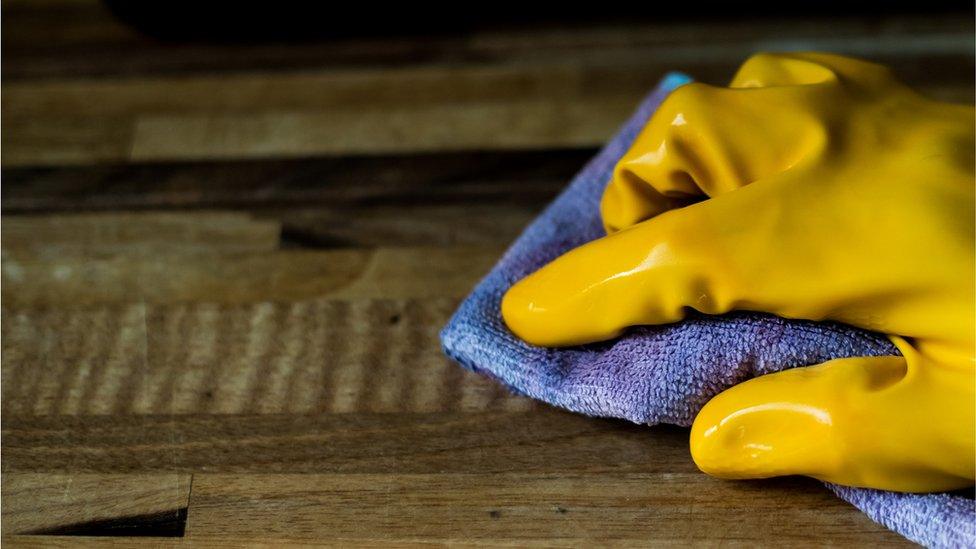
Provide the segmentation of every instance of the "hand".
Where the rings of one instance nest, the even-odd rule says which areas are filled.
[[[692,83],[677,89],[662,105],[617,166],[600,205],[608,236],[569,252],[513,286],[503,299],[502,314],[512,331],[530,343],[545,346],[571,345],[617,337],[627,326],[679,322],[690,308],[710,315],[740,310],[769,312],[787,318],[837,321],[887,334],[904,356],[843,359],[755,378],[719,394],[700,411],[691,431],[691,454],[702,471],[724,478],[754,478],[798,473],[841,484],[913,492],[950,490],[974,484],[976,411],[974,217],[974,108],[931,101],[900,84],[881,66],[832,54],[756,55],[743,65],[727,89]]]

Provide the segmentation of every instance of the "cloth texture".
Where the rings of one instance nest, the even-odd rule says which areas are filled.
[[[815,364],[841,357],[899,354],[897,350],[884,336],[835,323],[795,321],[758,313],[736,313],[719,316],[698,315],[672,325],[633,328],[617,340],[569,348],[553,349],[534,347],[518,339],[504,325],[500,312],[501,297],[511,285],[568,250],[604,235],[597,205],[615,164],[668,93],[691,79],[679,73],[671,73],[652,91],[613,139],[577,175],[564,192],[529,226],[459,308],[440,335],[446,354],[467,368],[497,380],[516,392],[569,410],[593,416],[612,417],[650,425],[665,423],[689,427],[699,409],[714,395],[749,378],[789,368]],[[932,547],[976,547],[976,507],[972,498],[956,494],[914,495],[829,485],[830,489],[877,522],[920,544]]]

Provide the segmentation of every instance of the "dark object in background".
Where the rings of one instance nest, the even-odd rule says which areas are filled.
[[[293,0],[280,0],[269,2],[246,2],[171,0],[105,0],[106,5],[118,18],[147,34],[160,39],[217,41],[290,40],[317,39],[337,37],[452,33],[496,26],[545,26],[550,24],[601,23],[678,20],[685,18],[727,20],[752,20],[761,18],[852,15],[881,17],[898,13],[915,14],[958,13],[972,17],[974,6],[971,1],[929,0],[925,2],[880,2],[865,0],[830,1],[718,2],[674,0],[636,5],[613,5],[566,1],[549,6],[507,1],[470,3],[465,1],[415,2],[305,2]]]

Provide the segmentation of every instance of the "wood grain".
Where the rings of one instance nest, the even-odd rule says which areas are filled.
[[[422,60],[378,68],[373,63],[324,70],[283,71],[265,67],[241,73],[132,78],[120,77],[15,81],[5,84],[2,103],[5,113],[19,117],[48,117],[84,114],[101,119],[157,115],[246,114],[258,112],[310,112],[340,108],[364,110],[386,108],[495,105],[533,105],[549,101],[558,102],[613,100],[633,104],[668,71],[682,70],[705,82],[725,85],[738,65],[755,51],[795,50],[798,43],[819,49],[864,56],[888,63],[905,82],[935,90],[965,89],[968,79],[959,75],[973,63],[967,48],[974,43],[968,27],[955,19],[914,29],[920,36],[917,42],[905,43],[900,33],[914,30],[906,27],[886,40],[879,36],[869,45],[859,33],[842,39],[837,28],[806,27],[817,35],[805,39],[797,37],[798,22],[783,23],[775,33],[783,38],[793,33],[778,49],[774,39],[749,25],[731,44],[694,44],[707,27],[682,35],[670,28],[615,28],[590,37],[586,31],[553,36],[530,33],[501,39],[517,43],[520,51],[498,62],[449,63],[437,64]],[[679,46],[654,44],[653,38],[663,35],[688,42]],[[637,42],[642,32],[652,40],[645,50]],[[870,25],[857,24],[847,32],[865,31]],[[910,20],[892,21],[892,25],[913,27]]]
[[[146,76],[142,78],[111,76],[4,82],[1,100],[7,129],[2,135],[4,166],[218,158],[239,158],[347,153],[574,146],[595,146],[605,140],[645,92],[668,70],[682,69],[707,82],[725,83],[747,55],[760,50],[821,49],[871,58],[890,64],[906,81],[939,98],[967,101],[972,97],[973,36],[970,21],[945,17],[922,20],[892,18],[874,22],[835,20],[828,25],[797,21],[761,22],[717,28],[650,25],[541,32],[490,33],[465,40],[446,39],[434,46],[440,53],[405,60],[397,42],[335,44],[339,57],[346,51],[372,51],[379,59],[392,52],[401,62],[379,69],[369,55],[328,68],[282,70],[273,63],[251,67],[248,74]],[[128,45],[149,59],[159,48]],[[460,55],[456,52],[459,42],[469,51]],[[203,53],[221,58],[218,49]]]
[[[127,28],[97,0],[12,0],[3,3],[2,116],[2,289],[0,379],[3,539],[10,547],[123,546],[420,546],[877,545],[907,544],[813,481],[793,478],[754,482],[719,482],[698,473],[688,455],[686,430],[583,417],[512,395],[503,386],[449,362],[437,336],[462,299],[523,229],[588,160],[665,72],[681,68],[704,82],[724,84],[744,57],[759,50],[827,49],[887,62],[906,81],[934,97],[970,102],[974,91],[972,16],[901,14],[854,17],[719,19],[482,26],[438,34],[251,42],[156,39]]]
[[[485,543],[554,540],[585,544],[607,540],[622,540],[650,545],[705,542],[716,529],[731,543],[752,544],[767,541],[773,531],[779,543],[807,542],[810,530],[839,543],[908,545],[895,534],[879,536],[867,518],[849,513],[849,508],[823,489],[809,490],[810,481],[788,480],[739,484],[708,480],[706,490],[698,473],[665,475],[605,474],[595,483],[589,475],[471,474],[454,475],[419,475],[397,474],[373,475],[196,475],[194,481],[194,512],[187,524],[187,539],[214,537],[228,529],[266,539],[311,540],[324,538],[378,542],[450,542],[457,539]]]
[[[169,213],[163,212],[133,213],[120,212],[49,216],[6,216],[2,222],[2,251],[9,265],[16,270],[14,258],[27,258],[45,261],[55,261],[66,258],[93,258],[117,256],[143,257],[161,254],[236,254],[268,252],[279,248],[281,227],[279,223],[271,220],[257,220],[246,214],[226,211],[218,212]]]
[[[266,112],[248,115],[207,114],[200,116],[173,115],[143,116],[136,119],[128,160],[145,161],[220,158],[255,158],[357,153],[380,154],[481,149],[486,150],[595,146],[607,140],[633,110],[635,102],[630,98],[623,100],[509,102],[501,105],[469,102],[463,105],[399,106],[385,109],[319,110],[312,112]]]
[[[362,299],[234,304],[200,303],[156,306],[137,304],[74,308],[4,309],[3,314],[3,411],[10,418],[18,415],[144,413],[320,413],[324,412],[478,410],[497,408],[525,409],[527,400],[507,396],[502,388],[478,376],[460,371],[442,355],[437,334],[457,305],[457,299],[434,298],[419,300]]]
[[[67,217],[40,218],[37,214],[127,210],[146,211],[147,217],[102,217],[109,226],[134,225],[126,231],[161,231],[161,235],[173,232],[151,218],[165,211],[209,210],[187,217],[187,225],[202,215],[222,216],[227,208],[250,211],[256,218],[254,225],[275,220],[281,227],[282,246],[308,248],[479,245],[506,246],[594,154],[594,149],[558,149],[539,151],[472,152],[401,155],[333,157],[293,160],[181,163],[73,167],[4,169],[3,213],[32,214],[24,222],[54,227],[67,226]],[[62,231],[59,240],[77,239],[74,231]],[[198,231],[214,231],[202,223]],[[160,248],[159,240],[149,247]],[[133,241],[130,250],[140,245]]]
[[[901,545],[903,541],[856,513],[812,480],[788,479],[750,483],[722,482],[699,475],[687,458],[686,431],[672,428],[648,429],[618,421],[596,420],[548,409],[530,412],[312,415],[200,415],[181,418],[171,416],[35,417],[4,423],[5,473],[55,475],[59,471],[124,471],[133,477],[153,470],[194,471],[186,538],[197,542],[254,538],[265,543],[331,541],[367,543],[392,542],[581,543],[597,541],[683,543],[713,539],[716,525],[729,544],[761,543],[773,531],[781,542],[810,542],[812,532],[841,544],[878,543]]]
[[[392,69],[411,64],[465,68],[477,65],[589,59],[604,65],[625,56],[639,55],[648,63],[677,61],[703,78],[727,79],[728,65],[757,50],[794,49],[798,47],[829,49],[865,56],[887,56],[886,62],[905,64],[918,56],[961,51],[970,56],[972,18],[969,13],[925,15],[920,13],[901,15],[895,9],[869,16],[754,17],[738,19],[654,20],[638,14],[608,22],[595,21],[556,25],[489,26],[419,37],[408,34],[323,40],[281,41],[250,43],[154,40],[120,24],[97,0],[43,3],[13,1],[3,3],[5,17],[16,22],[5,35],[4,81],[47,80],[69,77],[118,77],[143,78],[161,75],[225,75],[263,70],[306,72],[319,67],[334,71],[353,68]],[[374,87],[369,93],[383,93]],[[656,78],[637,74],[636,78]]]
[[[0,540],[5,545],[12,547],[39,548],[73,548],[81,545],[92,548],[115,547],[147,547],[158,548],[179,547],[186,546],[181,538],[151,538],[107,537],[63,536],[9,535],[4,535]],[[227,547],[227,542],[225,541],[216,545]]]
[[[394,208],[409,209],[423,207],[506,205],[510,207],[542,208],[597,151],[593,148],[489,152],[483,151],[394,155],[354,155],[286,160],[152,163],[62,167],[4,169],[3,213],[27,214],[58,213],[98,210],[194,210],[198,209],[301,210],[351,211],[345,222],[369,216],[370,208],[386,208],[383,215],[389,215]],[[415,224],[423,221],[424,215],[413,215]]]
[[[2,481],[3,493],[2,517],[5,535],[18,534],[53,534],[90,527],[117,528],[130,535],[139,535],[132,520],[127,523],[119,520],[120,517],[135,517],[152,516],[178,523],[185,523],[185,511],[189,503],[190,474],[166,473],[134,475],[115,474],[39,473],[14,473],[5,468]],[[173,535],[182,535],[182,527],[173,530]],[[116,519],[115,525],[106,524],[106,519]]]
[[[8,257],[3,266],[3,299],[6,306],[19,307],[58,303],[81,305],[127,302],[165,303],[199,301],[222,303],[246,303],[260,301],[292,301],[317,298],[385,298],[438,297],[457,298],[466,294],[501,254],[500,248],[455,247],[451,248],[380,248],[368,250],[338,250],[322,251],[288,250],[264,254],[240,254],[231,258],[197,257],[188,254],[80,259],[75,258],[43,259]]]
[[[676,472],[692,474],[696,469],[688,457],[687,430],[665,426],[650,428],[616,420],[587,418],[541,405],[529,410],[467,410],[410,412],[406,401],[398,412],[366,412],[351,414],[199,414],[187,415],[131,414],[93,415],[19,415],[3,424],[4,470],[22,473],[63,473],[67,472],[145,474],[157,471],[179,472],[250,473],[410,474],[521,473],[549,476],[570,473],[600,475],[611,471],[667,475]]]
[[[0,160],[4,166],[26,164],[51,165],[65,163],[92,163],[116,161],[127,157],[131,148],[134,131],[133,122],[127,118],[91,118],[79,116],[63,116],[55,118],[8,116],[4,108],[4,131],[0,136]]]

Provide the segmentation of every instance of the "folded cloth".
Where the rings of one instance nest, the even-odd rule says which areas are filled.
[[[646,121],[669,92],[691,79],[673,72],[649,95],[615,137],[589,162],[559,197],[524,232],[463,303],[440,335],[445,352],[465,367],[500,381],[513,391],[564,408],[589,415],[621,418],[650,425],[661,423],[689,426],[700,408],[716,393],[754,376],[843,357],[899,354],[886,337],[840,324],[786,320],[770,315],[743,312],[719,316],[696,316],[673,325],[635,328],[614,341],[562,349],[532,347],[516,337],[505,327],[500,314],[501,297],[512,284],[567,251],[604,234],[598,212],[599,199],[617,160],[624,154]],[[876,521],[918,543],[935,547],[976,546],[976,509],[972,498],[950,494],[916,495],[828,485],[830,489]]]

